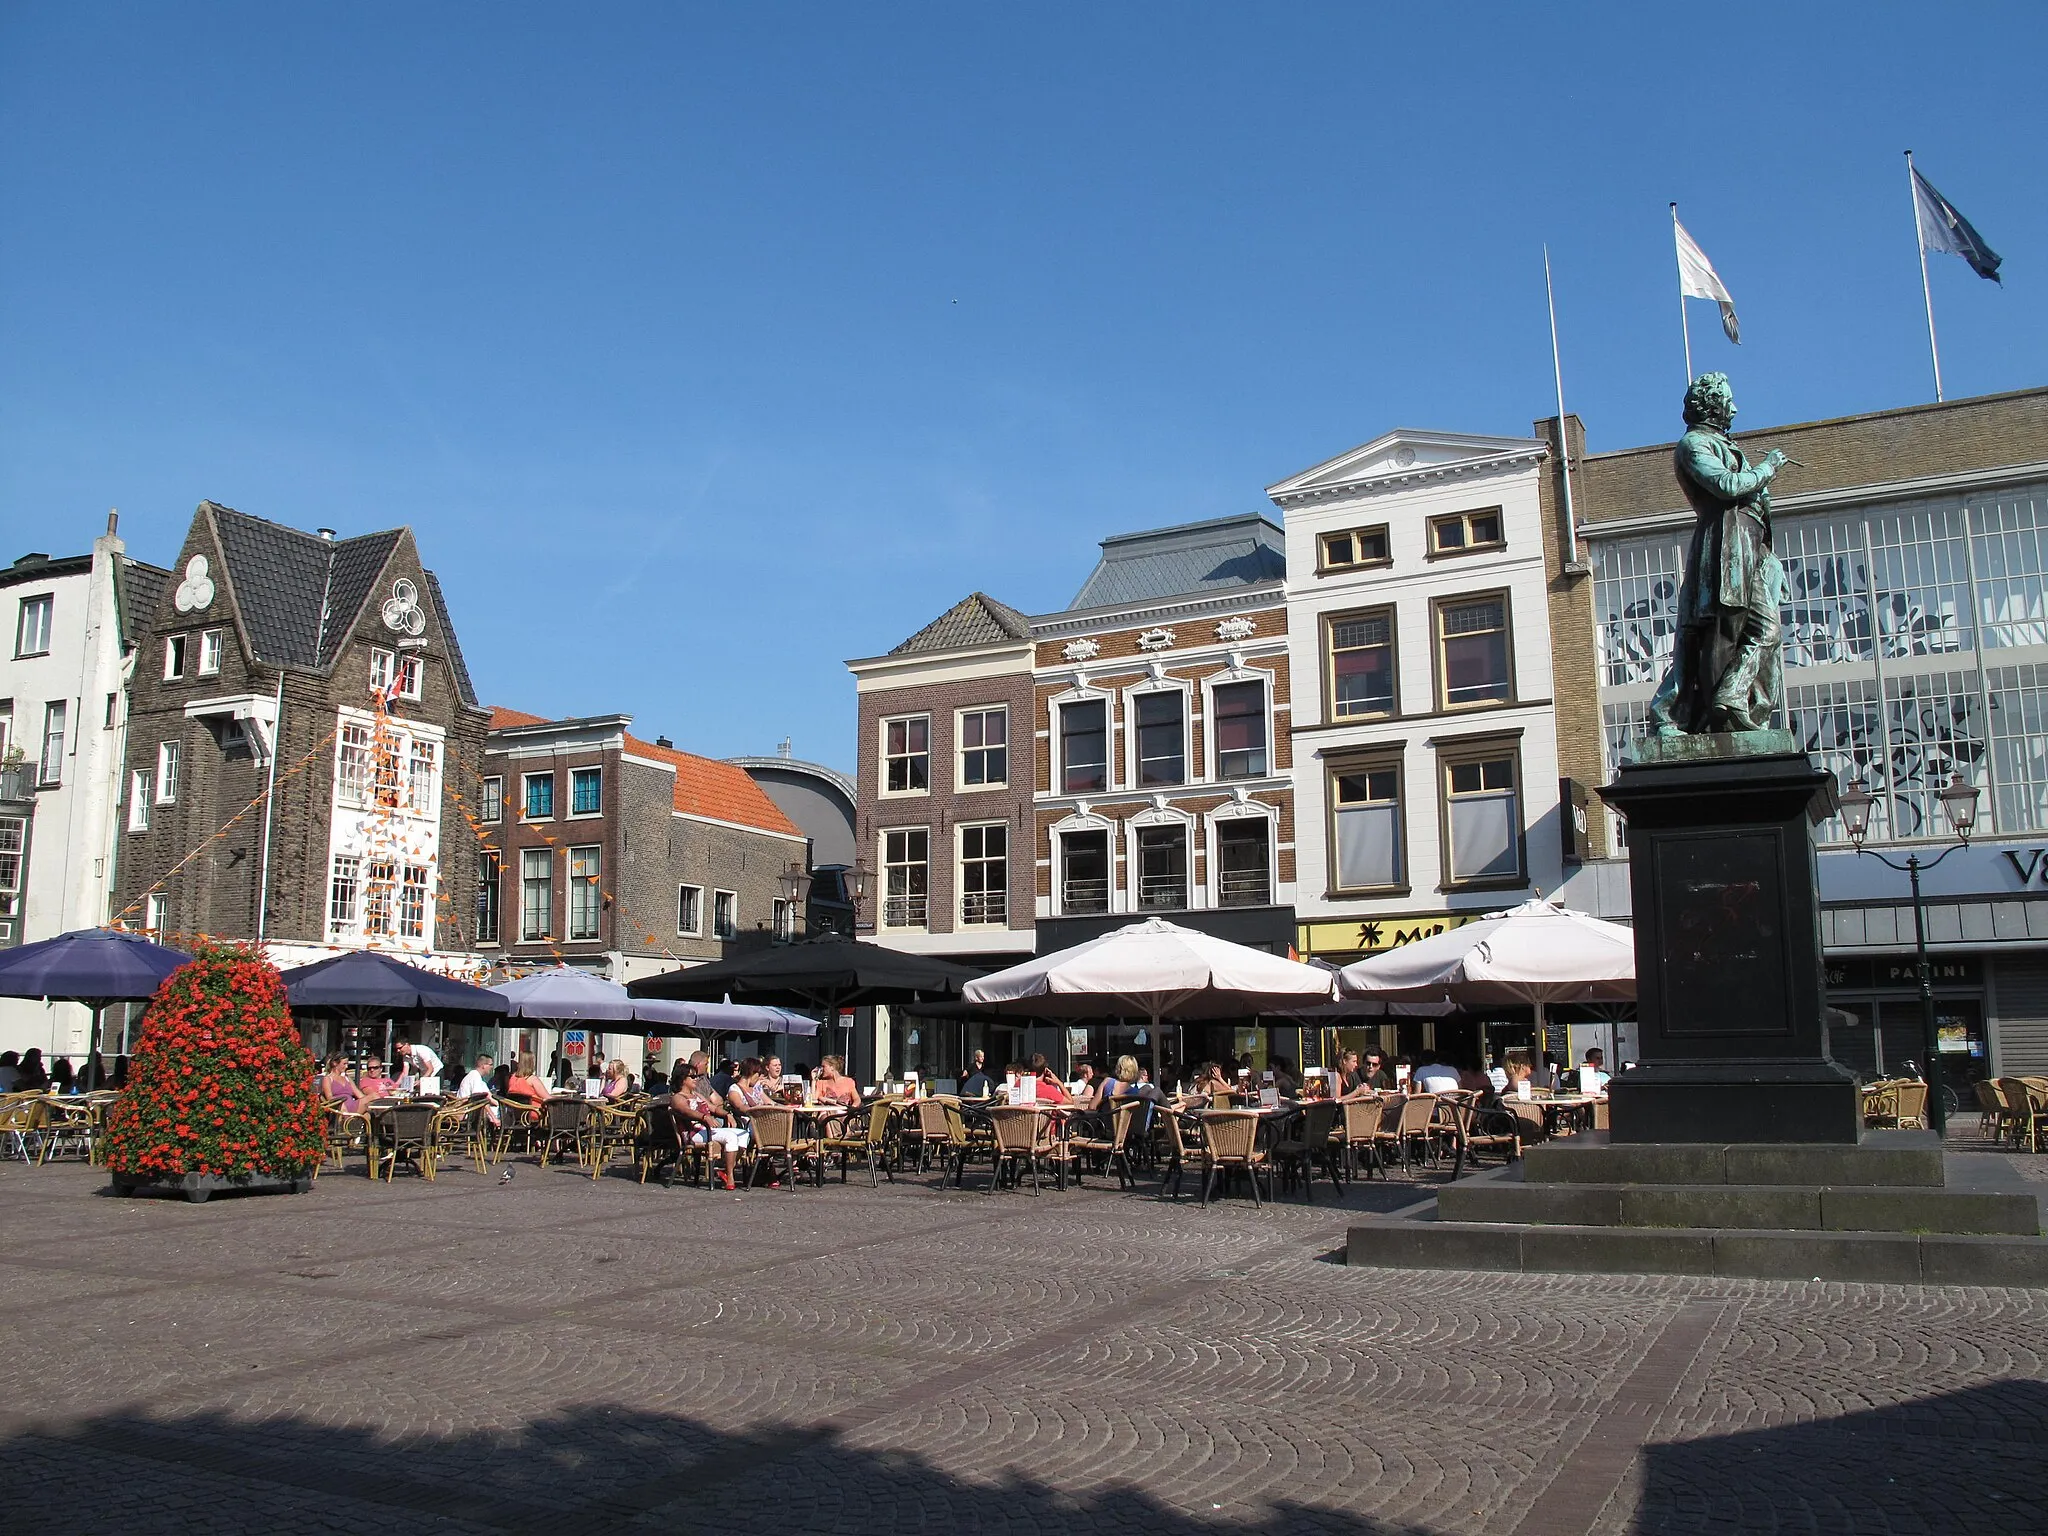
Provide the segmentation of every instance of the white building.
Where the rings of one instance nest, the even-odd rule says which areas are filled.
[[[1564,876],[1540,474],[1549,450],[1540,441],[1402,429],[1267,488],[1285,518],[1296,798],[1298,949],[1342,963],[1558,887]]]
[[[110,516],[107,533],[95,541],[90,554],[56,558],[32,552],[0,572],[0,621],[8,625],[0,671],[0,948],[107,923],[113,886],[129,680],[138,618],[152,611],[169,573],[129,559]],[[0,1049],[79,1057],[89,1048],[90,1013],[81,1006],[0,999]]]

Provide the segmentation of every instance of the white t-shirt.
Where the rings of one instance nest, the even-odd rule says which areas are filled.
[[[491,1091],[488,1080],[473,1066],[461,1080],[457,1096],[464,1099],[489,1096]]]
[[[1431,1063],[1419,1069],[1415,1080],[1418,1086],[1428,1092],[1456,1091],[1459,1086],[1459,1076],[1455,1070],[1443,1064]]]
[[[442,1073],[443,1061],[432,1049],[422,1044],[415,1044],[410,1047],[412,1074],[420,1078],[438,1077]]]

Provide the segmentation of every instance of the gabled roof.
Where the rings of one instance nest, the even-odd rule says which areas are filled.
[[[233,594],[256,657],[265,662],[320,667],[331,661],[355,622],[402,533],[398,529],[334,541],[208,502]]]
[[[172,577],[169,571],[124,557],[117,571],[117,579],[124,646],[134,646],[152,622],[162,600],[164,589]]]
[[[1030,638],[1029,617],[977,590],[887,653],[891,655],[925,652],[940,652]]]
[[[452,623],[437,575],[432,569],[423,569],[429,613],[436,626],[460,700],[471,707],[479,707],[478,698]]]
[[[1279,503],[1329,496],[1377,482],[1390,485],[1417,478],[1429,478],[1525,459],[1532,462],[1547,451],[1547,445],[1536,439],[1495,437],[1420,429],[1398,428],[1267,488],[1267,495]]]
[[[549,723],[546,717],[539,716],[501,706],[489,706],[490,716],[489,729],[493,731],[518,727],[538,725]]]
[[[1101,541],[1102,557],[1070,606],[1070,610],[1117,606],[1181,595],[1253,586],[1285,579],[1284,531],[1262,514],[1253,513],[1114,536]]]

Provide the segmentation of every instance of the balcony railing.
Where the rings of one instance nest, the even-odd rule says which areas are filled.
[[[966,925],[1007,925],[1007,893],[1002,891],[990,892],[969,892],[962,895],[961,921]]]
[[[1225,870],[1220,873],[1218,888],[1218,904],[1222,907],[1271,905],[1271,883],[1266,869],[1238,871]]]
[[[1140,910],[1172,910],[1185,909],[1188,905],[1187,881],[1183,875],[1165,876],[1141,876],[1139,882],[1138,903]]]
[[[33,799],[35,794],[35,767],[25,762],[0,767],[0,801],[27,801]]]
[[[883,926],[890,928],[921,928],[927,926],[928,912],[928,895],[894,895],[883,898]]]
[[[1109,886],[1106,879],[1092,879],[1070,878],[1064,883],[1062,891],[1062,911],[1070,915],[1084,915],[1105,914],[1109,909]]]

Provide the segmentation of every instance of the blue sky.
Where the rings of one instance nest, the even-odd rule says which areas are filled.
[[[2048,8],[1884,6],[1520,6],[18,5],[0,9],[0,554],[83,549],[113,506],[135,555],[168,561],[198,500],[344,534],[410,522],[443,581],[485,697],[542,713],[633,712],[642,730],[715,755],[768,750],[787,734],[799,754],[851,766],[853,699],[842,659],[883,651],[975,587],[1034,612],[1068,602],[1104,534],[1267,507],[1260,488],[1397,425],[1516,434],[1553,409],[1540,247],[1555,262],[1567,397],[1598,451],[1673,436],[1682,370],[1667,202],[1673,199],[1737,298],[1746,342],[1726,345],[1706,304],[1693,306],[1695,363],[1732,372],[1748,427],[1932,399],[1903,148],[2008,260],[2002,291],[1947,255],[1929,258],[1950,396],[2042,385],[2048,321],[2048,94],[2039,86]]]

